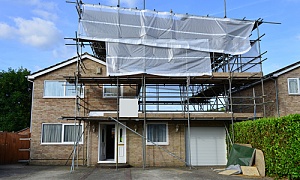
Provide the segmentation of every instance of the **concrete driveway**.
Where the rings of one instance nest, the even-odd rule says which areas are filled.
[[[45,179],[49,180],[56,179],[70,179],[74,180],[81,179],[92,180],[99,179],[108,180],[112,179],[117,180],[136,180],[134,179],[143,180],[147,180],[151,179],[156,180],[170,179],[187,180],[195,179],[200,180],[232,180],[255,179],[270,180],[271,178],[252,177],[238,176],[230,176],[220,175],[216,172],[214,172],[212,168],[208,167],[202,167],[195,169],[190,170],[189,168],[149,168],[145,169],[139,168],[121,168],[117,170],[115,169],[107,169],[91,167],[79,167],[74,170],[71,174],[70,171],[70,166],[37,166],[21,165],[0,165],[0,179],[9,179],[40,180]]]

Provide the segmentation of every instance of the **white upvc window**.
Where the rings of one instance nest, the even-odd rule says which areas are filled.
[[[299,78],[288,78],[288,93],[291,94],[300,94],[300,90],[299,85],[300,87]]]
[[[47,98],[75,98],[76,96],[76,92],[75,85],[73,84],[71,84],[66,81],[44,80],[44,97]],[[84,86],[77,86],[77,94],[81,96],[83,99],[84,95]]]
[[[106,98],[116,98],[118,95],[118,89],[117,85],[103,84],[103,97]],[[119,94],[120,92],[119,96],[121,97],[123,94],[123,86],[120,86],[120,90]]]
[[[59,123],[44,123],[43,122],[42,127],[41,144],[74,144],[74,140],[76,142],[78,138],[79,140],[79,144],[83,144],[83,130],[82,125],[75,125],[71,123],[63,123],[65,124]]]
[[[169,145],[168,136],[168,124],[166,123],[151,123],[147,124],[147,131],[146,135],[147,141],[147,145],[154,145],[153,143],[157,144],[158,145]]]

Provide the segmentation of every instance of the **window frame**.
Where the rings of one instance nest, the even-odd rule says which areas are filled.
[[[146,143],[146,145],[153,145],[151,146],[158,145],[169,145],[169,136],[168,123],[166,122],[150,122],[152,123],[147,123],[146,126],[146,140],[147,138]],[[154,140],[152,144],[152,142],[148,142],[148,125],[158,125],[161,124],[166,125],[166,142],[154,142]],[[156,144],[153,144],[154,143]]]
[[[42,123],[41,130],[41,144],[44,145],[74,145],[74,141],[70,142],[64,142],[64,136],[65,126],[70,125],[74,126],[74,123]],[[61,136],[61,142],[43,142],[43,132],[44,134],[43,129],[44,129],[43,126],[45,125],[62,125]],[[85,135],[82,135],[81,140],[81,141],[77,143],[79,144],[83,144],[84,136]],[[84,127],[82,123],[81,125],[80,123],[81,129],[81,134],[83,133],[84,129],[83,129]],[[79,124],[75,124],[78,126]]]
[[[289,78],[287,79],[288,93],[290,95],[300,95],[300,85],[299,82],[300,84],[299,80],[300,78]],[[294,93],[291,93],[290,84],[290,80],[297,80],[297,86],[298,92]]]
[[[43,94],[43,98],[76,98],[76,95],[70,96],[65,95],[68,94],[67,93],[67,81],[63,80],[44,80]],[[63,93],[64,95],[62,96],[46,96],[45,93],[46,91],[45,90],[47,86],[46,87],[46,82],[61,82],[65,83],[63,85],[64,92]],[[82,86],[82,94],[81,92],[80,98],[84,98],[85,86]]]
[[[117,85],[115,84],[103,84],[102,89],[102,94],[103,98],[117,98],[117,95],[109,96],[106,95],[105,90],[106,88],[104,87],[109,87],[110,85],[110,89],[113,85],[114,86],[117,88]],[[119,97],[122,97],[123,95],[123,87],[124,86],[120,85],[120,92]]]

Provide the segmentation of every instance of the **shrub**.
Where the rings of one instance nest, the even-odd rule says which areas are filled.
[[[294,114],[283,117],[277,118],[263,118],[258,120],[239,122],[234,124],[235,143],[245,143],[252,144],[253,148],[261,149],[264,153],[265,157],[266,171],[267,175],[274,176],[279,178],[283,177],[287,177],[290,179],[300,179],[300,114]]]

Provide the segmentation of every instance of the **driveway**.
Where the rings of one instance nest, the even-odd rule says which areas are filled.
[[[111,179],[118,180],[133,180],[137,179],[140,180],[147,180],[151,179],[156,180],[170,179],[185,180],[197,179],[198,180],[235,180],[254,179],[271,180],[271,178],[252,177],[248,177],[240,175],[236,176],[232,176],[220,175],[216,172],[214,172],[212,168],[208,167],[199,167],[199,168],[190,170],[189,168],[149,168],[145,169],[139,168],[121,168],[117,170],[115,169],[107,169],[92,167],[79,167],[74,170],[71,174],[70,171],[70,166],[38,166],[22,165],[19,164],[15,165],[0,165],[0,179],[8,179],[40,180],[45,179],[49,180],[56,179],[69,179],[75,180],[80,179],[93,180],[97,179],[102,180],[107,180]]]

